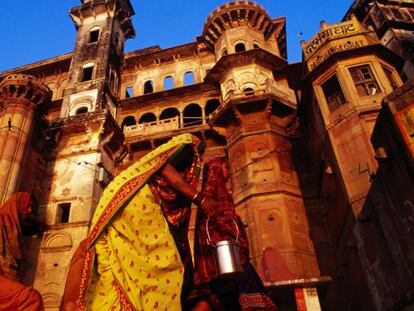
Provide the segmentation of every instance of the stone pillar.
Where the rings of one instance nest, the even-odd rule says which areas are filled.
[[[34,116],[36,108],[39,104],[47,100],[50,96],[50,91],[46,86],[37,81],[31,76],[20,74],[13,74],[4,78],[0,85],[0,204],[4,202],[9,195],[19,190],[18,185],[21,168],[23,163],[30,140],[34,122]]]

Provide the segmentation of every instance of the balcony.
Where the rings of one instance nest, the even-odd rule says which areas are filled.
[[[231,92],[227,93],[224,99],[224,103],[226,104],[230,102],[240,102],[252,99],[254,100],[260,97],[269,97],[291,108],[296,110],[297,102],[296,96],[294,91],[287,87],[281,85],[271,79],[267,79],[263,87],[253,90],[251,89],[245,90],[242,92]]]
[[[145,136],[151,135],[163,132],[167,132],[177,130],[179,129],[179,117],[177,117],[161,120],[129,126],[125,126],[124,130],[124,134],[126,138]]]

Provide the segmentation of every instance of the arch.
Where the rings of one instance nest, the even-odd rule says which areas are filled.
[[[217,99],[212,99],[208,101],[207,102],[205,106],[205,115],[207,118],[208,119],[210,114],[212,114],[220,105],[220,101]]]
[[[164,109],[161,113],[159,119],[162,120],[172,118],[178,116],[180,116],[178,109],[172,107]]]
[[[77,99],[72,103],[71,103],[69,111],[69,116],[75,116],[79,114],[78,111],[78,110],[82,108],[86,108],[87,110],[87,112],[93,111],[94,104],[94,100],[96,100],[91,96],[84,96],[82,97]],[[85,112],[80,112],[83,113]]]
[[[221,53],[221,57],[228,55],[227,49],[225,48],[221,51],[220,55]]]
[[[67,251],[71,249],[73,244],[71,236],[67,233],[62,231],[62,232],[57,233],[48,235],[41,249],[45,252]]]
[[[136,120],[134,116],[128,116],[124,118],[121,125],[121,127],[123,130],[125,126],[129,126],[136,125]]]
[[[146,94],[153,93],[154,89],[153,85],[153,81],[151,80],[149,80],[144,83],[144,87],[143,94]]]
[[[186,127],[193,126],[202,125],[202,110],[200,106],[197,104],[193,103],[186,106],[183,112],[183,126]]]
[[[88,107],[84,106],[81,106],[77,108],[75,112],[75,115],[79,115],[84,114],[88,112]]]
[[[195,83],[195,79],[194,75],[192,71],[187,71],[186,73],[185,71],[184,78],[184,83],[185,87],[186,85],[190,85]]]
[[[157,120],[156,115],[153,113],[149,112],[144,114],[140,117],[138,124],[147,123],[153,122]]]
[[[249,87],[247,87],[243,89],[243,91],[246,97],[247,96],[251,96],[255,94],[253,93],[255,93],[253,88]]]
[[[169,90],[174,88],[174,80],[172,76],[170,74],[168,77],[167,75],[164,79],[163,89],[165,90]]]
[[[260,44],[257,42],[253,42],[253,47],[254,49],[259,48],[260,48]]]
[[[246,48],[244,42],[240,42],[236,44],[235,47],[235,51],[236,53],[246,51]]]

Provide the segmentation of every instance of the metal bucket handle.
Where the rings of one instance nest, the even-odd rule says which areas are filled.
[[[208,216],[206,222],[206,226],[207,240],[208,244],[213,245],[209,231],[208,224],[209,224],[210,216]],[[236,221],[232,218],[231,219],[235,225],[237,234],[236,235],[236,243],[238,243],[239,235],[239,228]]]

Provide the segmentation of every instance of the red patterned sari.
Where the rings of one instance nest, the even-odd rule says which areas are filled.
[[[234,311],[241,310],[245,311],[262,310],[267,310],[276,311],[277,308],[266,294],[266,290],[256,272],[249,261],[248,241],[244,225],[235,210],[235,205],[233,199],[226,186],[225,165],[224,159],[220,158],[214,158],[205,165],[203,180],[203,193],[216,199],[222,214],[210,218],[208,228],[211,239],[213,243],[226,240],[236,240],[237,236],[237,231],[235,225],[235,221],[239,229],[238,241],[240,246],[240,258],[244,271],[239,281],[220,279],[217,275],[213,253],[214,249],[208,242],[207,230],[206,226],[207,216],[201,209],[198,209],[196,223],[194,256],[195,260],[195,283],[197,296],[203,296],[215,310],[230,310]]]

